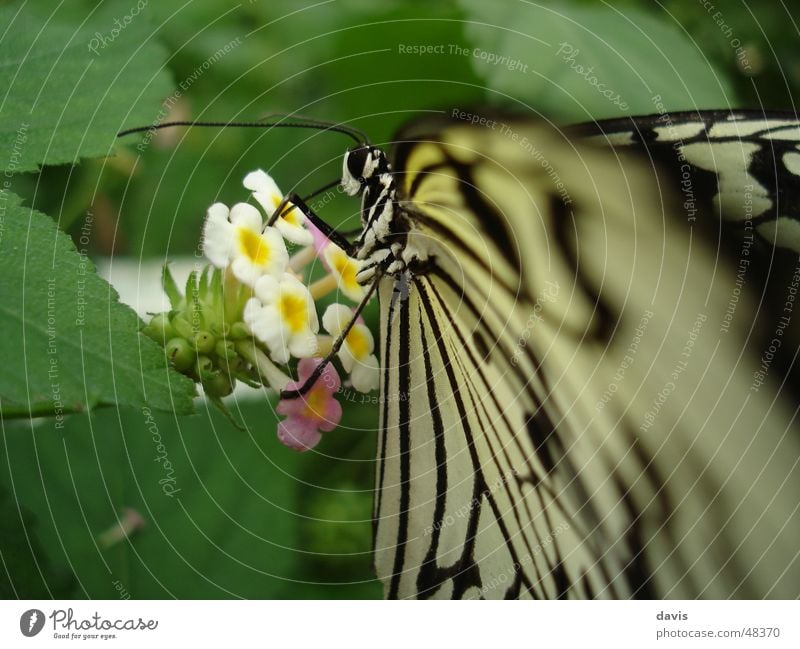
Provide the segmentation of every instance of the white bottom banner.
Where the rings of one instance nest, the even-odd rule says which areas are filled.
[[[0,603],[0,647],[69,646],[111,645],[116,647],[265,646],[336,649],[449,646],[458,643],[470,647],[532,646],[609,646],[620,647],[693,646],[800,647],[800,604],[796,601],[536,602],[435,602],[308,601],[5,601]]]

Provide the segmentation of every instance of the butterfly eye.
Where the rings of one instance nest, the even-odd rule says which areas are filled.
[[[361,146],[350,150],[348,156],[347,163],[347,167],[352,177],[363,183],[365,180],[365,169],[370,157],[370,149],[366,146]]]

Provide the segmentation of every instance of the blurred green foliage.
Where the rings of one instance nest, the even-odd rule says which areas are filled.
[[[118,598],[118,583],[134,598],[187,598],[368,597],[380,594],[371,574],[371,490],[373,446],[371,436],[363,434],[372,425],[370,409],[349,408],[342,427],[319,454],[300,455],[279,444],[270,425],[257,425],[274,419],[270,403],[242,403],[237,414],[252,423],[247,434],[235,429],[213,408],[188,419],[127,409],[102,411],[70,417],[64,430],[55,430],[52,421],[43,419],[9,429],[2,452],[3,482],[11,486],[17,499],[36,515],[38,543],[35,556],[75,572],[74,597]],[[17,570],[11,580],[15,591],[46,597],[48,588],[63,597],[66,578],[62,571],[39,575],[19,533],[6,535],[0,543],[5,555],[16,544]],[[105,549],[97,537],[115,526],[124,507],[135,508],[146,519],[146,527],[126,540]]]
[[[238,432],[216,413],[203,410],[189,419],[159,415],[155,421],[181,491],[172,498],[163,493],[164,464],[158,461],[152,431],[139,411],[110,410],[72,417],[64,431],[54,431],[51,421],[5,424],[1,483],[11,495],[2,501],[4,514],[36,531],[39,539],[10,582],[20,588],[3,592],[61,594],[73,582],[75,597],[118,597],[120,583],[132,597],[377,597],[382,592],[371,571],[370,511],[377,407],[346,403],[343,426],[327,435],[315,453],[296,455],[275,441],[275,417],[267,400],[231,405],[249,428]],[[146,14],[154,36],[169,50],[166,65],[173,78],[168,119],[251,121],[272,112],[291,112],[356,125],[380,145],[407,119],[438,109],[494,103],[529,106],[560,122],[577,115],[608,116],[608,101],[589,85],[570,78],[568,94],[555,101],[545,85],[499,72],[472,56],[451,54],[451,46],[473,50],[481,34],[538,33],[547,11],[579,12],[584,27],[570,36],[601,70],[624,49],[627,63],[643,77],[614,77],[612,86],[634,106],[642,106],[642,79],[672,62],[689,95],[707,93],[707,78],[717,78],[725,105],[790,109],[800,76],[800,53],[792,8],[720,1],[725,29],[701,3],[580,0],[520,8],[516,0],[498,3],[440,2],[342,0],[324,3],[277,0],[243,3],[196,0],[183,6],[150,2]],[[247,198],[240,179],[259,166],[274,175],[283,189],[306,193],[337,177],[347,138],[317,131],[175,129],[161,133],[139,153],[135,135],[110,159],[86,161],[76,168],[55,167],[20,182],[18,189],[30,203],[77,232],[90,206],[98,224],[93,241],[94,253],[158,261],[195,254],[206,207],[216,200],[233,203]],[[628,11],[645,16],[642,23],[660,25],[631,49],[606,30],[607,46],[599,44],[591,26],[619,19]],[[148,527],[115,547],[101,549],[95,541],[125,507],[134,507],[147,519]],[[535,71],[553,69],[553,55],[531,54],[513,38],[496,38],[497,55],[514,55]],[[348,229],[358,226],[357,202],[338,196],[320,209],[321,216]],[[400,54],[400,45],[444,45],[438,55]],[[736,42],[748,52],[749,70],[737,62]],[[141,69],[142,88],[153,82],[158,71]],[[16,509],[18,504],[36,514],[37,526]],[[366,316],[376,330],[375,306]],[[670,111],[694,107],[669,104]],[[163,108],[152,106],[153,121]]]

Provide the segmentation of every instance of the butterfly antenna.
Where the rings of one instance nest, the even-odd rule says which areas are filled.
[[[368,139],[365,133],[356,128],[339,123],[319,121],[288,114],[275,113],[267,115],[261,120],[253,122],[227,122],[205,121],[173,121],[126,129],[118,133],[117,138],[137,133],[148,132],[167,128],[183,126],[187,127],[226,128],[230,127],[239,128],[307,128],[342,133],[347,135],[360,144],[368,143]]]

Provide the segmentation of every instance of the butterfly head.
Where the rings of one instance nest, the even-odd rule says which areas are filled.
[[[341,186],[348,195],[354,196],[362,193],[367,186],[382,174],[389,172],[389,165],[385,155],[379,148],[366,144],[362,144],[348,150],[344,158]]]

